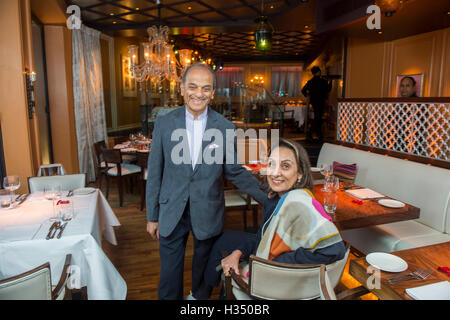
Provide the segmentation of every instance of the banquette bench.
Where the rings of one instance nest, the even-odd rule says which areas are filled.
[[[415,220],[404,221],[363,228],[347,230],[341,232],[342,237],[357,249],[366,254],[373,252],[390,252],[440,243],[450,241],[450,170],[392,157],[333,144],[326,143],[322,146],[316,166],[324,164],[331,164],[335,161],[348,164],[357,163],[357,171],[354,184],[369,188],[385,195],[410,204],[420,208],[420,217]]]

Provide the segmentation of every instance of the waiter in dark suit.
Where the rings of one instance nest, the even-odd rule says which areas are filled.
[[[184,99],[185,105],[157,118],[153,133],[151,150],[149,158],[146,198],[147,210],[147,231],[154,239],[159,239],[161,266],[158,294],[159,299],[183,299],[183,274],[185,250],[189,232],[192,231],[194,239],[194,253],[192,267],[192,296],[194,297],[203,280],[203,275],[212,245],[223,229],[225,207],[222,174],[235,185],[252,196],[258,202],[262,203],[267,196],[260,188],[260,182],[237,162],[236,141],[234,135],[231,141],[232,153],[226,139],[230,131],[234,133],[235,125],[210,108],[208,104],[213,98],[215,90],[215,73],[205,64],[194,64],[185,71],[181,86],[181,93]],[[212,163],[206,158],[211,155],[217,160],[217,156],[222,159]]]
[[[320,141],[324,140],[323,139],[322,128],[322,119],[325,107],[325,102],[327,98],[332,86],[331,81],[329,82],[321,77],[321,71],[318,66],[314,66],[311,70],[313,74],[313,78],[309,80],[306,84],[302,89],[302,94],[307,97],[308,97],[314,111],[314,120],[310,130],[308,131],[307,136],[307,140],[312,140],[312,135],[314,131],[316,132]]]

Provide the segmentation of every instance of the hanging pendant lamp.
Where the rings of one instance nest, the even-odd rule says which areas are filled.
[[[258,24],[258,26],[254,33],[254,37],[256,49],[263,51],[267,51],[271,50],[272,46],[272,39],[273,29],[269,23],[268,17],[263,15],[264,9],[264,0],[262,0],[261,9],[261,16],[254,21]]]

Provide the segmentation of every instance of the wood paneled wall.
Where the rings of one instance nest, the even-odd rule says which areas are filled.
[[[22,4],[21,0],[10,0],[6,1],[0,1],[0,70],[0,118],[2,131],[6,170],[8,175],[19,175],[21,183],[21,187],[18,192],[26,192],[27,188],[27,177],[35,174],[35,166],[31,136],[32,130],[28,116],[25,80],[24,72],[25,64],[24,46],[22,32],[22,18],[21,16]]]
[[[74,111],[73,88],[72,65],[72,32],[65,26],[56,26],[44,25],[45,41],[45,48],[47,63],[47,71],[49,102],[53,149],[54,163],[62,163],[67,174],[79,173],[78,152]]]
[[[353,38],[349,39],[347,53],[346,98],[373,97],[395,97],[397,90],[397,75],[424,73],[423,97],[437,97],[450,96],[450,61],[449,57],[450,47],[450,28],[438,30],[392,41],[375,41]]]

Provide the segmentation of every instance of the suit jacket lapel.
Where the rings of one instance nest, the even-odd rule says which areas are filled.
[[[184,139],[188,139],[187,135],[186,124],[186,105],[181,108],[183,110],[176,118],[174,123],[175,127],[174,129],[184,129],[185,135]],[[183,148],[183,152],[187,151],[187,155],[189,159],[190,161],[191,157],[189,148],[189,144],[188,140],[186,140],[187,148]],[[188,164],[181,164],[186,167],[190,174],[194,173],[193,172],[191,161]]]

